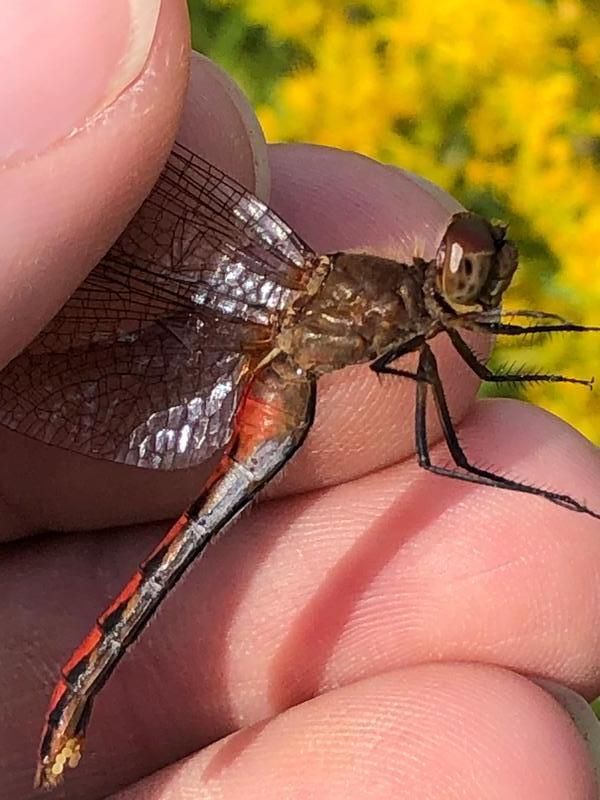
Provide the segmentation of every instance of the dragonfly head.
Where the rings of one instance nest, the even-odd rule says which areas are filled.
[[[517,248],[506,236],[506,226],[499,224],[494,225],[476,214],[465,212],[455,214],[447,228],[436,254],[437,288],[451,305],[466,306],[479,305],[485,310],[498,307],[504,292],[510,283],[518,264]]]

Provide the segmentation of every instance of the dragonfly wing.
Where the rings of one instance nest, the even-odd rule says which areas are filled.
[[[277,215],[234,180],[177,144],[156,186],[122,236],[33,343],[0,374],[0,424],[51,444],[95,457],[153,468],[180,468],[204,461],[231,436],[231,421],[244,384],[261,358],[270,351],[282,314],[295,297],[304,292],[314,268],[316,256]]]
[[[179,145],[176,145],[155,187],[133,221],[103,262],[104,272],[113,279],[144,282],[146,286],[145,307],[167,304],[183,307],[189,311],[202,307],[237,321],[272,326],[298,293],[304,292],[311,278],[318,257],[275,212],[219,169]]]
[[[62,447],[90,456],[142,467],[168,469],[188,467],[203,461],[225,444],[231,435],[232,420],[242,388],[248,376],[247,358],[238,352],[209,349],[192,351],[163,324],[150,327],[134,341],[95,345],[82,350],[42,354],[26,352],[9,364],[0,376],[0,424],[53,445]]]

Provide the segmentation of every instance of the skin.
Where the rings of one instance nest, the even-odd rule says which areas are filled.
[[[378,379],[362,367],[323,379],[315,427],[300,454],[258,504],[194,566],[99,696],[83,762],[54,796],[73,799],[264,798],[360,798],[591,800],[596,796],[586,746],[563,708],[525,675],[560,681],[590,698],[599,693],[600,523],[534,498],[438,478],[420,471],[413,458],[412,384]],[[157,474],[78,457],[2,430],[0,477],[1,550],[0,679],[2,794],[8,800],[30,798],[39,731],[57,670],[143,557],[200,487],[211,465],[186,472]],[[92,120],[85,131],[14,165],[0,177],[0,206],[10,205],[0,224],[5,312],[0,317],[5,361],[29,341],[87,272],[148,190],[179,122],[186,74],[186,24],[182,2],[164,1],[153,50],[136,90],[122,93],[109,118]],[[246,102],[222,71],[195,58],[180,139],[250,186],[273,205],[316,250],[361,249],[408,259],[416,245],[429,255],[457,204],[438,189],[408,175],[343,152],[301,145],[266,146]],[[461,440],[475,461],[599,504],[600,462],[597,450],[564,423],[533,407],[511,401],[475,401],[476,381],[442,342],[437,350]],[[32,229],[30,237],[4,219],[19,208]],[[140,147],[139,101],[149,103]],[[81,214],[82,195],[91,200],[86,215]],[[447,454],[438,446],[434,456],[443,463]]]

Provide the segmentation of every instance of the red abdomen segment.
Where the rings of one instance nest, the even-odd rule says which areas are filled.
[[[52,787],[61,782],[66,767],[76,767],[80,760],[85,732],[95,697],[128,647],[141,631],[164,597],[193,561],[201,554],[212,539],[251,501],[254,496],[289,459],[301,444],[312,422],[314,410],[315,386],[282,356],[256,374],[236,415],[235,432],[220,463],[199,497],[171,528],[163,539],[144,561],[119,595],[97,620],[91,631],[62,669],[60,678],[51,699],[41,744],[35,782],[37,787]]]

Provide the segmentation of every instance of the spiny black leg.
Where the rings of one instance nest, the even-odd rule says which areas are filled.
[[[425,341],[423,335],[419,334],[400,345],[393,350],[384,353],[370,364],[370,368],[375,372],[381,374],[398,374],[398,372],[391,372],[388,368],[390,363],[404,355],[417,351]],[[408,374],[403,377],[414,377],[414,374]]]
[[[506,318],[511,318],[515,319],[520,318],[527,318],[553,320],[562,324],[569,324],[569,321],[565,318],[555,313],[532,310],[509,310],[505,311],[501,311],[500,314],[501,319]]]
[[[505,319],[516,319],[520,318],[537,319],[553,320],[562,324],[570,324],[567,319],[555,313],[532,310],[502,310],[495,309],[487,311],[469,312],[461,316],[484,322],[496,322]]]
[[[418,372],[426,377],[426,381],[420,380],[417,384],[416,425],[416,445],[420,465],[433,473],[474,483],[521,492],[543,497],[552,502],[567,509],[587,514],[600,520],[600,514],[592,511],[583,504],[567,495],[524,484],[472,465],[468,460],[460,444],[450,415],[434,355],[427,345],[422,345]],[[429,384],[432,389],[436,408],[446,442],[451,456],[457,467],[464,469],[465,473],[452,469],[431,464],[428,448],[426,432],[425,394]]]
[[[428,384],[426,380],[421,380],[417,383],[416,392],[415,419],[415,437],[416,449],[419,465],[424,468],[430,470],[435,471],[430,459],[427,431],[426,411],[427,407]],[[423,354],[421,353],[419,361],[419,365],[418,369],[422,373]]]
[[[426,381],[424,377],[420,376],[418,372],[413,372],[406,370],[386,366],[382,366],[375,370],[376,374],[381,375],[385,374],[400,377],[408,378],[417,382]]]
[[[600,327],[579,325],[574,323],[567,322],[554,324],[537,324],[528,326],[524,326],[496,321],[489,321],[463,315],[460,319],[460,327],[470,330],[475,331],[499,335],[516,336],[541,333],[568,332],[600,332]]]
[[[413,372],[388,366],[387,362],[395,357],[390,359],[388,355],[383,356],[371,365],[377,374],[385,374],[412,379],[416,382],[415,433],[416,451],[420,466],[427,468],[431,466],[427,437],[426,414],[426,407],[428,383],[428,379],[424,373],[422,367],[423,356],[421,352],[417,371]]]
[[[494,374],[485,364],[481,363],[456,329],[447,329],[447,333],[454,347],[465,362],[479,378],[485,381],[498,383],[505,382],[556,382],[580,384],[591,388],[593,384],[593,379],[577,379],[555,374],[517,373],[508,373]]]
[[[431,355],[433,368],[437,374],[437,364],[428,346],[424,344],[420,354],[417,376],[415,416],[415,435],[416,449],[419,465],[426,469],[438,474],[476,482],[483,482],[473,477],[451,469],[434,466],[431,462],[427,432],[427,420],[426,416],[427,396],[430,379],[427,374],[431,372],[431,367],[428,363],[428,355]],[[458,441],[452,422],[448,413],[449,426],[442,423],[444,436],[452,453],[452,449],[449,439],[453,441],[453,458],[459,467],[469,463]]]

